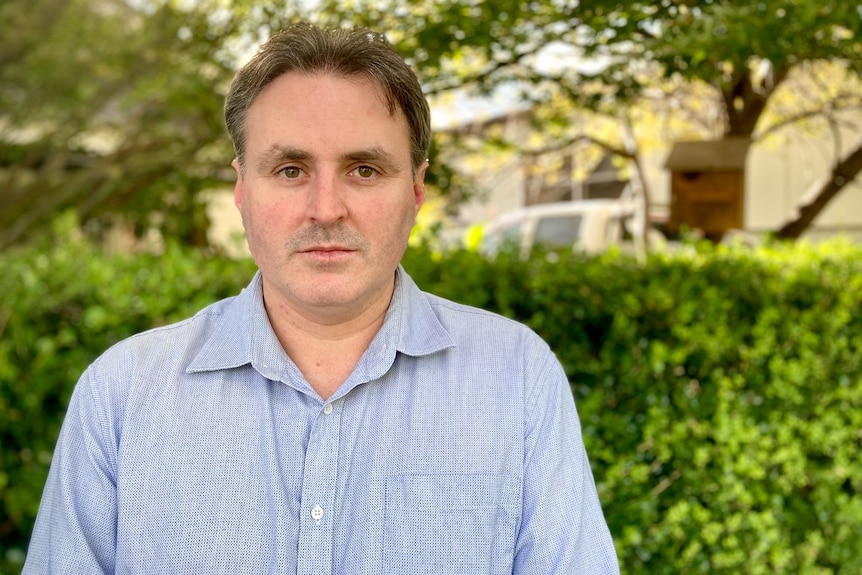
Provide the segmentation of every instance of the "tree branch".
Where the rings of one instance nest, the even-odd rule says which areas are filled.
[[[613,154],[630,160],[635,159],[636,153],[630,152],[624,147],[616,146],[605,140],[585,134],[580,134],[549,146],[538,148],[524,150],[523,155],[530,158],[535,158],[544,155],[558,152],[572,147],[580,143],[585,142],[596,145],[608,152]]]
[[[790,127],[803,121],[820,117],[830,121],[843,123],[821,107],[816,109],[805,110],[785,118],[780,121],[773,124],[752,136],[752,142],[760,141],[773,134]],[[853,110],[858,111],[862,111],[862,104],[855,106],[842,106],[840,111],[848,111]],[[848,127],[855,128],[854,124],[847,122]]]
[[[776,238],[786,240],[798,239],[833,198],[862,172],[862,142],[836,165],[830,172],[816,181],[802,198],[791,216],[774,234]]]

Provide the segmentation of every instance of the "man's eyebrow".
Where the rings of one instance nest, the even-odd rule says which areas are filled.
[[[374,147],[357,150],[346,153],[342,156],[342,160],[357,162],[371,162],[381,164],[388,167],[397,169],[399,166],[399,162],[396,156],[379,147]]]
[[[308,160],[313,156],[308,152],[297,148],[274,145],[261,154],[257,162],[257,166],[260,171],[267,171],[273,167],[285,162],[293,161]]]
[[[308,161],[314,159],[314,155],[303,149],[287,146],[273,145],[259,156],[256,165],[260,172],[267,172],[274,167],[286,162],[297,161]],[[393,154],[378,146],[374,146],[343,153],[340,161],[349,162],[368,162],[381,165],[392,170],[397,170],[401,168],[398,158]]]

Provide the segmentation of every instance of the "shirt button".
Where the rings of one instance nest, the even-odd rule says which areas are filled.
[[[331,403],[327,403],[323,408],[323,412],[326,416],[327,415],[331,414],[333,410],[333,407]]]
[[[323,507],[317,505],[312,508],[311,513],[311,517],[316,521],[320,521],[324,514]]]

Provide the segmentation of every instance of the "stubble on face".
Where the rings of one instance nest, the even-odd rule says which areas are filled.
[[[359,252],[364,252],[370,247],[369,243],[358,231],[351,229],[342,223],[326,225],[314,223],[294,234],[285,244],[285,254],[301,253],[324,246],[333,246]]]

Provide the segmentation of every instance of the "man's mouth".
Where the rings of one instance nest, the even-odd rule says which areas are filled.
[[[346,246],[334,245],[314,245],[316,246],[311,246],[301,249],[300,252],[305,253],[317,253],[321,252],[323,253],[336,252],[350,252],[355,251],[354,249]]]

